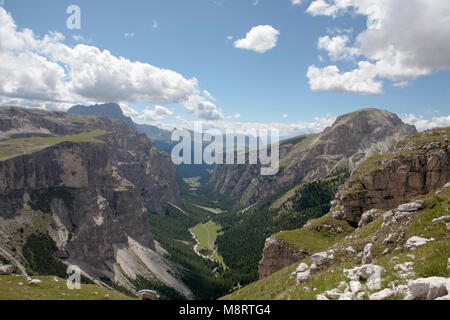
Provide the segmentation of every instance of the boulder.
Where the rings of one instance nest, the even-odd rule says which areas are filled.
[[[350,281],[350,291],[355,294],[359,293],[359,292],[363,291],[363,287],[361,283],[358,281]]]
[[[413,300],[431,300],[448,295],[450,288],[450,279],[445,278],[441,277],[431,277],[427,278],[422,278],[414,280],[409,281],[408,286],[408,294],[407,298]]]
[[[398,206],[398,211],[405,212],[415,212],[420,210],[424,208],[424,201],[420,200],[416,200],[416,201]]]
[[[331,265],[334,261],[334,256],[332,253],[328,252],[319,252],[321,253],[317,253],[311,256],[311,260],[318,266],[327,265],[327,266]]]
[[[366,280],[373,276],[378,276],[380,277],[386,274],[386,270],[382,267],[377,265],[371,264],[366,264],[359,267],[356,267],[352,269],[344,269],[344,273],[345,271],[348,275],[349,280],[357,281],[361,279],[362,279]]]
[[[10,265],[0,265],[0,275],[10,275],[14,272],[15,268],[14,266]]]
[[[369,296],[369,300],[383,300],[388,298],[394,295],[394,291],[391,289],[387,288],[383,290],[370,295]]]
[[[311,277],[311,272],[309,270],[305,270],[307,271],[297,273],[297,285],[301,284],[302,283],[310,281]]]
[[[298,273],[304,272],[305,271],[309,269],[309,266],[305,263],[300,263],[298,267],[297,267],[295,272]]]
[[[341,298],[339,297],[343,294],[341,293],[336,289],[331,289],[333,290],[326,291],[325,295],[329,298],[332,299],[336,299]]]
[[[355,295],[353,293],[349,292],[341,294],[338,300],[355,300]]]
[[[138,292],[138,296],[140,300],[159,300],[160,298],[156,291],[152,290],[142,290]]]
[[[358,227],[362,227],[370,223],[378,218],[382,214],[376,209],[372,209],[363,213],[360,220],[358,224]]]
[[[368,242],[364,248],[362,262],[363,264],[367,264],[371,263],[373,259],[372,256],[372,252],[373,244]]]
[[[345,251],[348,255],[356,255],[357,253],[357,251],[351,246],[350,246],[346,248]]]
[[[406,249],[410,250],[414,250],[416,247],[425,245],[427,242],[434,241],[434,239],[428,239],[416,236],[412,236],[412,237],[408,239],[404,246],[405,246]]]

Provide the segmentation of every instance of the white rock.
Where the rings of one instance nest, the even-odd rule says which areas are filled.
[[[344,269],[344,272],[348,273],[348,277],[350,280],[357,281],[361,279],[367,280],[369,278],[373,276],[378,276],[380,277],[386,274],[386,270],[382,267],[377,265],[371,264],[367,264],[359,267],[356,267],[352,269]]]
[[[325,295],[319,294],[320,295],[316,295],[316,300],[329,300]]]
[[[367,264],[372,262],[372,250],[373,244],[368,242],[364,248],[362,262],[363,264]]]
[[[14,271],[14,266],[10,265],[0,265],[0,275],[11,275]]]
[[[297,268],[295,272],[297,273],[302,272],[303,272],[309,269],[309,266],[305,263],[300,263]]]
[[[38,279],[33,279],[27,282],[30,284],[38,284],[42,283],[42,281]]]
[[[444,215],[446,216],[442,216],[438,218],[433,219],[432,222],[438,222],[442,221],[446,222],[450,221],[450,215]]]
[[[297,285],[301,284],[302,283],[310,281],[311,278],[311,274],[309,270],[303,272],[297,273]]]
[[[381,214],[377,209],[372,209],[365,212],[361,215],[361,218],[358,224],[358,227],[362,227],[370,223],[378,218]]]
[[[387,288],[383,290],[373,294],[369,295],[369,300],[383,300],[388,298],[394,295],[394,291],[391,289]]]
[[[403,204],[398,207],[398,211],[411,212],[415,212],[424,208],[424,201],[420,200],[417,200],[411,203]]]
[[[363,291],[363,287],[361,283],[358,281],[350,281],[350,288],[351,292],[356,294],[362,291]]]
[[[311,256],[311,260],[318,266],[325,265],[329,266],[330,265],[334,262],[334,255],[326,252],[320,252]]]
[[[390,251],[389,247],[388,249],[387,247],[382,253],[382,255],[385,255],[389,253]]]
[[[332,299],[336,299],[341,298],[339,297],[343,294],[341,293],[336,289],[331,289],[333,290],[326,291],[325,295],[329,298]]]
[[[408,285],[408,289],[410,297],[409,298],[420,300],[431,300],[448,295],[450,290],[450,279],[439,277],[431,277],[427,278],[422,278],[410,281],[409,281]]]
[[[411,216],[415,213],[413,212],[404,211],[400,211],[396,213],[394,217],[395,220],[398,221],[402,220]]]
[[[355,299],[355,295],[353,293],[349,292],[347,293],[345,293],[340,296],[338,300],[353,300]]]
[[[140,300],[159,300],[160,298],[160,297],[156,291],[152,290],[142,290],[138,292],[138,296]]]
[[[310,269],[309,269],[311,273],[312,274],[313,274],[319,271],[319,267],[314,263],[312,265],[311,263]]]
[[[357,253],[357,252],[352,246],[348,246],[345,250],[345,252],[349,255],[356,255]]]
[[[446,188],[450,187],[450,182],[449,182],[445,184],[444,187],[445,188]]]
[[[406,249],[410,250],[414,250],[416,247],[424,245],[428,242],[435,240],[433,239],[427,239],[420,237],[416,236],[412,236],[412,237],[408,239],[404,246],[405,246]]]
[[[366,295],[366,293],[364,292],[359,292],[356,296],[356,300],[364,300],[364,299]]]
[[[384,214],[383,215],[383,220],[386,224],[390,218],[394,215],[394,213],[391,209],[391,211],[389,211]]]

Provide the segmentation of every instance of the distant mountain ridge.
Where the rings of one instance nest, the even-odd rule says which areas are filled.
[[[138,124],[133,121],[131,117],[125,116],[120,106],[116,103],[107,103],[103,104],[98,104],[90,106],[78,105],[74,106],[67,111],[69,114],[89,116],[98,116],[113,119],[117,119],[121,120],[131,128],[141,133],[145,133],[158,150],[170,154],[174,144],[171,140],[171,132],[152,125],[144,124]]]
[[[334,124],[319,134],[299,136],[280,143],[280,170],[277,175],[264,177],[259,175],[259,165],[216,165],[210,180],[213,191],[225,197],[239,201],[240,205],[246,206],[273,194],[282,189],[304,181],[311,181],[323,178],[340,167],[355,168],[359,162],[370,156],[386,152],[393,143],[404,139],[417,132],[415,127],[404,123],[394,114],[388,111],[376,109],[364,109],[338,117]]]

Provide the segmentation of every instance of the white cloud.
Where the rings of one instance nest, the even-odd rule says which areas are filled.
[[[129,33],[124,33],[124,37],[127,38],[134,38],[135,37],[135,33],[131,32]]]
[[[71,47],[65,45],[63,35],[51,32],[42,38],[37,38],[30,29],[18,30],[11,15],[0,6],[0,97],[2,101],[21,103],[21,105],[48,106],[55,108],[67,108],[72,104],[80,103],[115,102],[126,104],[140,101],[164,105],[178,103],[184,104],[188,111],[203,119],[220,119],[224,117],[213,103],[200,96],[197,78],[187,79],[175,71],[159,68],[147,63],[131,61],[123,57],[116,57],[107,50],[101,50],[94,46],[82,44]],[[59,103],[59,107],[54,106]]]
[[[227,40],[232,40],[233,38],[233,36],[229,35],[231,36],[227,36]]]
[[[124,115],[127,116],[134,118],[135,117],[139,115],[139,112],[136,110],[132,108],[127,105],[123,104],[120,105],[120,106]]]
[[[215,101],[215,99],[213,95],[209,92],[206,90],[204,90],[203,93],[204,97],[209,100],[214,101]]]
[[[275,47],[277,43],[280,32],[271,26],[269,25],[261,25],[252,28],[247,34],[245,38],[235,41],[234,46],[241,49],[252,50],[259,53],[263,53]]]
[[[152,20],[152,24],[154,29],[157,29],[159,26],[158,21],[156,20]]]
[[[282,118],[287,119],[288,118],[288,114],[284,114],[283,113]]]
[[[301,4],[303,0],[291,0],[292,5],[300,5]]]
[[[189,113],[193,114],[202,119],[207,120],[216,120],[224,118],[223,114],[218,110],[215,104],[209,101],[203,97],[198,95],[190,95],[187,100],[183,102]]]
[[[139,116],[138,119],[146,121],[158,121],[163,120],[165,116],[174,114],[174,113],[165,107],[156,105],[152,111],[148,106],[142,113],[143,114]]]
[[[417,128],[418,131],[423,131],[434,128],[441,127],[449,127],[450,125],[450,116],[434,117],[430,120],[424,119],[424,117],[422,116],[417,116],[413,114],[406,114],[402,117],[403,122],[413,125]]]
[[[373,65],[368,62],[363,61],[358,63],[359,68],[349,72],[341,73],[338,67],[334,65],[323,68],[318,68],[314,66],[309,66],[307,74],[311,90],[316,91],[331,91],[345,93],[372,94],[380,94],[382,91],[382,83],[378,81],[374,80],[376,76],[376,71]]]
[[[306,11],[313,16],[322,15],[337,17],[346,13],[355,13],[367,17],[367,28],[357,35],[353,44],[349,44],[348,38],[339,38],[340,42],[326,37],[321,38],[324,42],[322,48],[328,51],[331,58],[335,60],[343,59],[360,54],[363,60],[358,63],[358,68],[348,72],[337,73],[324,68],[320,72],[323,76],[330,75],[333,86],[328,85],[326,77],[321,79],[322,86],[315,86],[314,90],[327,90],[332,87],[334,91],[364,93],[382,93],[383,78],[393,81],[395,86],[405,86],[411,81],[421,76],[428,75],[441,70],[450,70],[450,40],[450,24],[448,18],[450,14],[450,0],[408,0],[408,10],[405,9],[405,2],[401,0],[314,0]],[[345,78],[359,73],[362,83],[356,87],[364,87],[364,90],[354,90],[343,81],[338,81],[342,84],[336,88],[336,78]],[[317,68],[313,67],[312,75],[318,75]],[[328,45],[336,41],[334,49]],[[316,79],[310,79],[310,83],[317,83]],[[369,74],[361,75],[369,70]],[[374,87],[367,88],[368,84]]]
[[[318,48],[327,51],[329,56],[333,61],[338,60],[346,59],[350,59],[358,55],[358,49],[353,47],[347,47],[347,43],[351,40],[346,36],[339,35],[332,38],[328,36],[324,36],[319,38],[318,43]]]

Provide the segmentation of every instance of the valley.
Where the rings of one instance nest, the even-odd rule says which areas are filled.
[[[3,121],[5,139],[0,141],[0,170],[5,180],[0,180],[2,212],[0,219],[0,240],[3,244],[1,255],[3,263],[12,263],[24,274],[36,276],[51,282],[51,276],[64,277],[65,263],[76,263],[83,266],[87,283],[118,291],[132,298],[141,289],[155,290],[161,299],[173,300],[188,299],[310,299],[336,282],[343,281],[343,275],[335,277],[320,273],[304,287],[298,286],[292,271],[299,261],[310,262],[311,256],[326,250],[344,250],[346,245],[362,251],[360,241],[380,231],[371,225],[358,229],[359,213],[376,207],[386,210],[444,185],[448,178],[448,160],[444,154],[430,160],[419,158],[432,156],[434,149],[444,148],[449,132],[428,132],[424,135],[413,136],[415,130],[386,111],[367,109],[340,117],[322,133],[291,138],[280,143],[280,170],[276,176],[258,177],[259,165],[219,165],[199,176],[191,176],[197,170],[179,171],[169,164],[167,155],[153,147],[147,134],[138,134],[121,120],[85,116],[60,114],[10,108],[5,110],[19,117],[23,115],[29,129],[26,137],[8,136],[8,122]],[[383,176],[371,172],[384,168],[387,161],[399,158],[403,166],[413,157],[418,157],[413,170],[430,170],[423,182],[412,172],[405,185],[390,185],[404,178],[388,178],[398,173],[385,172]],[[33,127],[33,119],[47,120],[47,137],[41,137],[42,128]],[[333,265],[338,271],[356,261],[344,258]],[[374,179],[383,179],[386,191],[382,191]],[[64,118],[64,124],[58,127],[52,118]],[[16,179],[16,172],[24,172],[20,184]],[[447,241],[445,237],[434,243],[439,246]],[[34,166],[21,167],[24,160]],[[116,234],[110,233],[109,228],[122,231]],[[81,298],[96,298],[82,293]],[[83,246],[89,246],[91,252],[84,251]],[[50,154],[53,162],[44,161]],[[432,161],[432,169],[425,168]],[[83,212],[91,212],[88,219]],[[110,295],[115,300],[123,297]],[[438,232],[435,239],[443,236]]]

